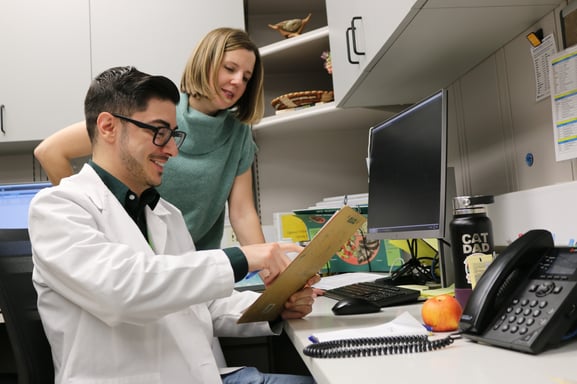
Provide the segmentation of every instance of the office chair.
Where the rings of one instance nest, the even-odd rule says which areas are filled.
[[[0,229],[0,307],[4,320],[16,363],[17,369],[18,384],[41,384],[54,383],[54,369],[50,347],[42,326],[37,307],[37,295],[32,282],[32,272],[33,268],[31,248],[27,229]]]

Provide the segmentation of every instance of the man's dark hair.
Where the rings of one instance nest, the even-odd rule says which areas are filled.
[[[111,68],[103,72],[94,79],[86,95],[84,106],[86,124],[91,143],[94,139],[97,117],[102,112],[107,112],[130,116],[136,112],[146,110],[150,99],[170,100],[176,105],[179,101],[180,96],[177,86],[169,79],[163,76],[155,76],[144,73],[131,66]]]

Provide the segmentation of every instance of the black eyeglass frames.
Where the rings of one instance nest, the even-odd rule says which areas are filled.
[[[110,113],[115,117],[125,121],[131,123],[140,128],[146,129],[154,132],[153,140],[153,144],[157,146],[162,147],[166,145],[172,137],[174,138],[177,148],[180,148],[186,137],[186,132],[178,131],[176,127],[174,130],[167,127],[156,127],[118,114]]]

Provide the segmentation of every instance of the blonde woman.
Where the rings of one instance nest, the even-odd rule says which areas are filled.
[[[177,156],[166,163],[162,185],[158,189],[162,196],[181,210],[197,249],[215,249],[220,247],[224,226],[225,208],[228,201],[230,223],[241,245],[265,242],[258,215],[254,204],[252,166],[257,148],[252,136],[250,125],[256,123],[262,118],[264,109],[263,92],[263,67],[258,49],[243,30],[228,28],[219,28],[210,32],[200,41],[188,60],[180,84],[181,100],[177,108],[177,121],[179,129],[188,135]],[[92,152],[85,122],[79,122],[63,129],[47,138],[36,147],[34,153],[53,184],[58,184],[60,179],[74,173],[70,162],[75,158],[87,156]]]

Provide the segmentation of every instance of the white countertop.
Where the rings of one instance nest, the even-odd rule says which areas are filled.
[[[537,356],[480,344],[464,339],[459,339],[446,348],[430,352],[369,357],[324,359],[314,358],[303,355],[303,348],[310,344],[308,338],[313,332],[336,330],[348,327],[364,327],[378,325],[392,320],[397,316],[406,311],[421,322],[420,311],[422,303],[386,308],[375,314],[340,316],[333,315],[330,309],[336,301],[320,296],[315,303],[313,312],[303,319],[289,321],[285,328],[289,337],[318,384],[360,383],[358,384],[383,383],[421,384],[426,383],[459,384],[515,383],[534,384],[577,384],[577,370],[573,365],[577,360],[577,340],[562,347],[544,352]]]

